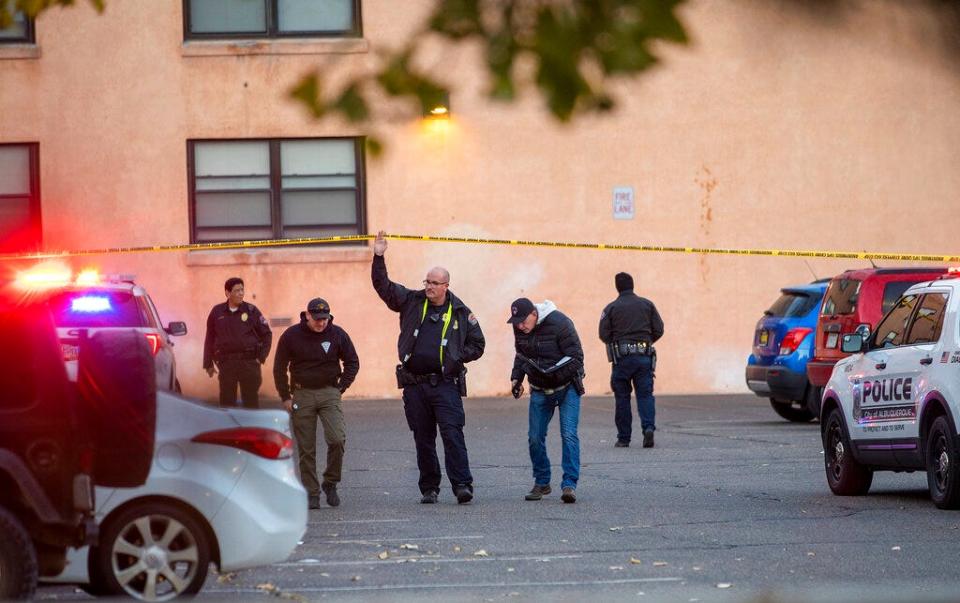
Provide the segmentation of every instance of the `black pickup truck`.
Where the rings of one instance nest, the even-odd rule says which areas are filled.
[[[19,299],[0,286],[0,600],[32,598],[39,576],[58,574],[64,567],[67,548],[97,543],[97,528],[94,518],[94,486],[135,487],[145,482],[153,456],[156,416],[156,385],[152,354],[145,338],[134,332],[99,333],[90,338],[82,337],[77,382],[68,380],[61,349],[49,311],[42,298]]]

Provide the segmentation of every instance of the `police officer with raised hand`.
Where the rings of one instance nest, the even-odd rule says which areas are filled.
[[[267,321],[257,307],[244,301],[244,281],[236,276],[225,281],[224,288],[227,301],[212,308],[207,320],[203,357],[203,367],[211,378],[219,372],[219,402],[221,407],[231,407],[236,404],[237,390],[239,385],[242,406],[249,408],[259,408],[259,388],[262,382],[261,367],[271,350],[272,334]]]
[[[473,483],[463,431],[465,417],[462,396],[466,394],[464,364],[482,357],[485,341],[477,320],[468,307],[448,289],[450,276],[445,268],[435,267],[428,271],[421,290],[411,290],[389,280],[384,255],[388,245],[384,231],[380,231],[375,240],[371,275],[374,288],[390,310],[400,313],[400,332],[398,340],[399,364],[397,368],[398,387],[402,388],[405,413],[408,425],[414,435],[420,479],[421,503],[430,504],[437,502],[441,481],[441,472],[436,449],[437,428],[443,441],[446,472],[458,503],[465,504],[473,499]]]
[[[615,285],[619,294],[616,300],[607,305],[603,311],[599,323],[599,337],[607,346],[608,358],[612,363],[611,386],[616,400],[615,422],[618,434],[615,447],[628,447],[631,441],[632,427],[631,392],[635,390],[643,437],[643,448],[650,448],[654,446],[655,417],[654,374],[656,363],[656,352],[653,346],[663,335],[663,322],[654,304],[649,299],[635,295],[633,278],[627,273],[622,272],[615,275]]]
[[[575,503],[580,469],[580,450],[578,434],[580,399],[584,392],[582,380],[583,376],[584,357],[580,340],[572,320],[557,310],[555,304],[548,300],[536,305],[526,298],[518,298],[511,306],[511,315],[507,322],[514,326],[515,346],[515,359],[511,375],[512,393],[518,399],[523,393],[523,378],[528,377],[531,391],[528,418],[528,445],[533,470],[534,486],[524,498],[529,501],[541,500],[543,496],[551,493],[551,466],[546,447],[546,436],[555,408],[559,409],[559,419],[562,444],[562,463],[561,500],[565,503]]]
[[[291,421],[298,448],[300,477],[308,493],[308,508],[319,509],[319,492],[324,491],[328,505],[335,507],[341,503],[336,487],[341,480],[342,466],[345,447],[345,423],[341,405],[341,396],[354,381],[359,371],[359,360],[353,344],[345,330],[334,324],[329,305],[323,298],[315,298],[308,303],[306,312],[302,312],[300,323],[287,328],[279,339],[273,369],[275,384],[285,409],[291,413]],[[322,424],[327,450],[327,463],[322,484],[318,483],[316,461],[316,435],[318,417]]]

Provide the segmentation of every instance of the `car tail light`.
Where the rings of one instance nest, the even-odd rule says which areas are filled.
[[[788,331],[783,340],[779,351],[780,355],[787,355],[793,353],[800,345],[806,336],[813,331],[809,328],[802,327],[798,328],[795,328]]]
[[[163,343],[160,335],[153,333],[146,333],[145,335],[150,345],[152,355],[156,356]]]
[[[236,428],[203,433],[192,438],[193,442],[227,446],[237,448],[268,459],[285,459],[292,457],[293,447],[292,439],[281,433],[270,429],[250,427]]]

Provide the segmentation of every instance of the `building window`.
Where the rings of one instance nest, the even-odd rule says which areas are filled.
[[[301,238],[359,234],[365,231],[365,211],[362,138],[325,138],[321,139],[294,139],[207,141],[189,141],[188,150],[192,242],[202,242]]]
[[[356,37],[361,35],[359,0],[184,0],[185,39],[196,39],[306,37]]]
[[[24,13],[19,11],[13,14],[13,22],[10,26],[0,29],[0,44],[34,44],[34,32],[33,21],[26,17]]]
[[[6,252],[34,250],[38,249],[41,241],[38,154],[38,144],[0,144],[0,251]]]

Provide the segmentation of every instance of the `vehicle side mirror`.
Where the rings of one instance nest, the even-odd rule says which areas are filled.
[[[865,344],[865,340],[864,336],[858,333],[851,334],[843,334],[841,348],[844,353],[852,354],[853,353],[858,353],[864,350]]]
[[[170,322],[165,331],[171,335],[176,336],[181,336],[187,334],[187,327],[185,322],[175,321],[177,322]]]

